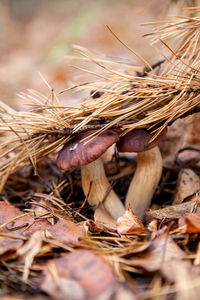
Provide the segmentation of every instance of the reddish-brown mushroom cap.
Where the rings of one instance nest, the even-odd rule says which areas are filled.
[[[95,208],[103,201],[103,205],[113,218],[116,219],[123,214],[125,210],[124,206],[119,198],[112,189],[108,180],[105,173],[103,161],[100,156],[113,144],[119,140],[119,136],[121,131],[117,129],[109,129],[104,132],[91,138],[91,136],[97,132],[93,130],[83,133],[77,134],[75,138],[67,144],[64,147],[59,153],[57,159],[57,164],[59,168],[66,170],[71,170],[81,165],[81,177],[82,187],[87,200],[91,206]]]
[[[153,134],[144,129],[136,129],[131,131],[121,138],[119,142],[117,142],[117,148],[119,152],[143,152],[151,149],[157,146],[160,142],[167,132],[167,128],[165,128],[157,137],[150,142],[150,141],[153,137]]]
[[[57,160],[57,166],[61,169],[66,170],[64,171],[72,170],[79,166],[85,165],[94,161],[102,155],[108,148],[119,140],[120,130],[118,129],[109,129],[94,137],[90,141],[90,136],[95,133],[95,130],[92,130],[85,132],[77,134],[75,138],[67,143],[61,150],[58,155]],[[84,139],[89,137],[89,141]]]

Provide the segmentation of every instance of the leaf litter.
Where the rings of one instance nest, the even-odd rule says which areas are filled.
[[[84,89],[90,92],[90,96],[78,107],[62,105],[53,90],[46,99],[42,99],[31,90],[28,95],[22,95],[27,99],[33,98],[37,101],[33,110],[28,112],[18,112],[1,103],[1,118],[0,129],[1,133],[0,168],[1,183],[0,222],[0,281],[3,293],[7,291],[11,294],[15,293],[14,281],[18,284],[20,290],[27,295],[36,295],[43,292],[55,299],[129,299],[198,299],[200,284],[200,247],[199,240],[200,226],[199,203],[199,191],[193,188],[193,180],[187,180],[188,191],[183,191],[181,173],[187,168],[194,173],[198,183],[200,172],[198,159],[191,161],[191,155],[184,157],[184,166],[176,159],[181,152],[173,153],[174,161],[163,167],[163,177],[154,196],[150,210],[146,212],[146,219],[140,220],[129,207],[123,216],[115,220],[110,217],[102,202],[94,211],[88,204],[82,192],[80,169],[68,173],[59,171],[55,164],[55,151],[72,138],[76,133],[93,128],[97,129],[97,134],[109,128],[120,128],[124,134],[130,130],[142,127],[151,130],[156,135],[167,126],[173,123],[178,118],[199,111],[199,33],[198,28],[200,21],[199,16],[179,18],[176,22],[169,22],[157,28],[152,35],[154,43],[161,42],[170,53],[169,57],[163,54],[165,60],[159,75],[151,67],[139,77],[129,65],[128,72],[115,71],[104,65],[102,61],[88,55],[84,48],[80,48],[83,57],[102,68],[105,72],[97,74],[101,80],[74,87],[80,90]],[[133,172],[125,172],[131,163],[135,164],[134,158],[120,156],[110,162],[106,171],[108,178],[115,178],[117,182],[114,188],[123,201]],[[198,135],[191,134],[191,127],[187,133],[187,147],[199,147]],[[70,92],[71,88],[62,92]],[[98,92],[94,98],[94,91]]]

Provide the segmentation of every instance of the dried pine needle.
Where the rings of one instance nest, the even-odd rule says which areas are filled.
[[[75,86],[61,92],[69,92],[73,89],[84,90],[92,95],[83,100],[78,106],[63,105],[51,87],[48,97],[32,90],[21,96],[29,101],[34,101],[33,111],[17,112],[0,101],[0,140],[2,146],[0,152],[0,175],[1,181],[0,188],[1,192],[10,174],[27,164],[32,163],[36,173],[38,160],[50,154],[71,139],[73,134],[90,129],[96,129],[98,134],[107,129],[113,127],[121,128],[124,134],[136,128],[145,128],[151,130],[156,135],[178,118],[196,112],[200,111],[199,95],[200,75],[199,69],[200,37],[199,29],[200,25],[200,17],[179,17],[179,20],[158,25],[153,35],[153,42],[161,41],[171,54],[168,58],[164,52],[163,56],[167,58],[159,76],[150,71],[150,66],[147,73],[143,72],[143,76],[137,76],[136,67],[129,65],[126,72],[126,62],[123,66],[124,71],[112,69],[112,64],[106,64],[105,59],[99,60],[93,57],[91,53],[87,53],[85,49],[78,49],[86,60],[99,67],[99,79]],[[94,91],[98,91],[98,97],[93,97]],[[141,66],[137,69],[141,72]],[[92,74],[98,75],[98,71]]]

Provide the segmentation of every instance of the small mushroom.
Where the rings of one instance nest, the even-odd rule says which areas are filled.
[[[126,207],[130,206],[135,214],[142,219],[144,216],[146,210],[149,206],[153,195],[160,179],[162,172],[162,159],[160,151],[158,145],[161,140],[167,132],[167,129],[165,129],[151,142],[153,135],[146,130],[142,129],[135,129],[130,132],[120,139],[120,140],[117,144],[117,148],[119,152],[138,152],[138,158],[137,167],[133,178],[130,184],[126,197]]]
[[[103,161],[101,157],[100,157],[108,148],[119,140],[119,135],[122,131],[115,129],[109,129],[91,139],[86,139],[96,132],[93,130],[77,134],[74,139],[67,143],[59,153],[57,159],[57,166],[62,169],[66,171],[72,170],[81,165],[81,173],[82,187],[85,195],[88,201],[91,206],[96,207],[103,201],[104,206],[113,218],[116,219],[120,216],[125,212],[124,206],[116,194],[111,187],[109,183],[105,173]]]

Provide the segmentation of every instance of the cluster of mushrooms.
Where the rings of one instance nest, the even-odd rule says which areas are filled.
[[[117,152],[138,152],[138,158],[137,167],[126,196],[125,206],[130,207],[137,216],[143,219],[147,208],[149,207],[151,200],[159,181],[162,173],[162,159],[158,145],[161,140],[166,133],[166,129],[154,139],[152,140],[153,135],[144,129],[136,129],[121,137],[122,131],[118,129],[108,129],[99,134],[95,135],[95,130],[91,130],[86,132],[77,133],[60,151],[57,158],[57,166],[65,171],[69,171],[81,166],[81,178],[83,191],[90,205],[95,208],[102,203],[107,211],[113,219],[116,219],[125,213],[125,207],[117,195],[111,187],[105,173],[103,161],[101,155],[111,146],[116,143]]]

